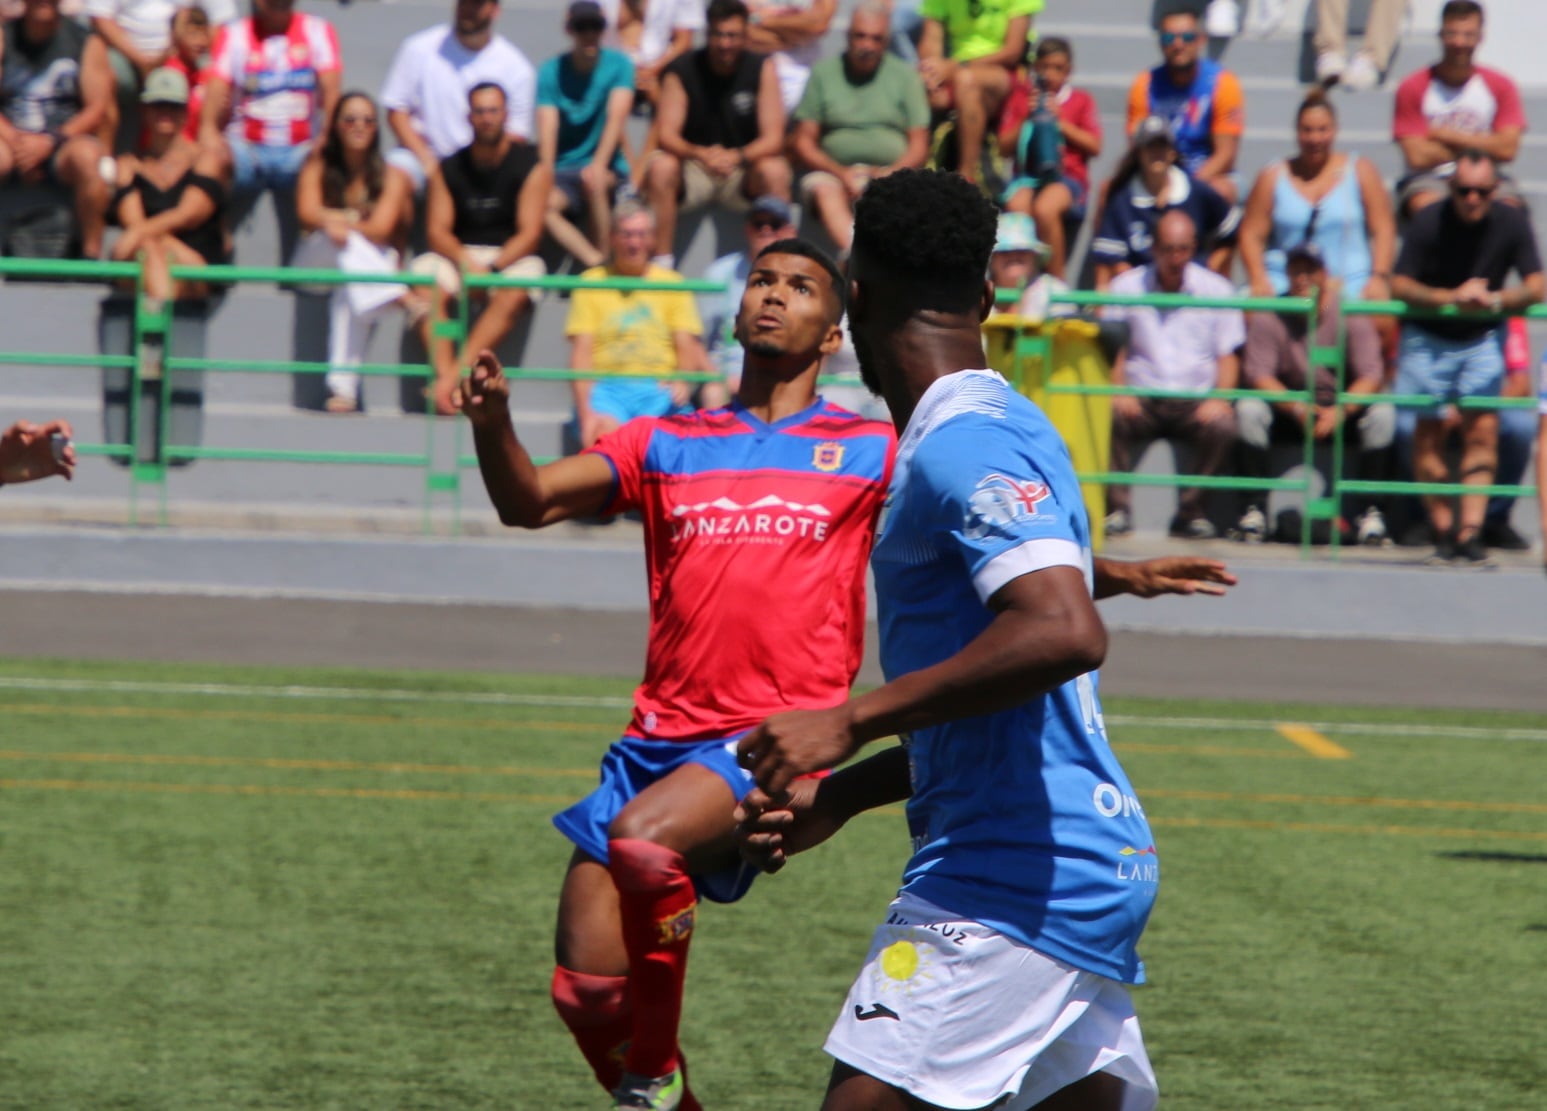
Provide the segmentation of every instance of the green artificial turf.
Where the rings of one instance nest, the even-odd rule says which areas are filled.
[[[569,846],[548,826],[549,813],[588,790],[600,755],[625,720],[629,684],[594,680],[13,661],[0,663],[0,1109],[575,1109],[607,1106],[548,1004],[553,909]],[[1143,948],[1151,981],[1136,998],[1167,1108],[1527,1108],[1547,1101],[1547,1070],[1538,1046],[1547,1007],[1547,716],[1110,700],[1108,729],[1155,827],[1164,879]],[[903,817],[892,811],[866,816],[734,907],[705,906],[693,949],[683,1038],[701,1100],[714,1111],[818,1108],[829,1064],[819,1047],[907,854]],[[1350,756],[1315,758],[1274,728],[1306,722]]]

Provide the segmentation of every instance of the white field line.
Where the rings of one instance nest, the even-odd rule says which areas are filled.
[[[374,701],[437,704],[500,705],[528,707],[628,709],[633,705],[630,698],[613,696],[574,696],[475,691],[428,691],[362,688],[60,679],[18,676],[0,676],[0,690],[181,695],[200,697],[235,697],[335,701]],[[1318,731],[1363,736],[1398,738],[1408,737],[1547,742],[1547,729],[1478,727],[1357,722],[1297,722]],[[1275,730],[1281,722],[1273,719],[1241,718],[1167,717],[1140,715],[1106,714],[1106,723],[1121,727],[1211,730]]]

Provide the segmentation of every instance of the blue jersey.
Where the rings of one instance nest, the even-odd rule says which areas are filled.
[[[1129,983],[1144,980],[1136,945],[1156,895],[1160,867],[1145,815],[1106,738],[1093,673],[1014,708],[914,732],[906,738],[913,789],[907,810],[914,848],[902,887],[951,912],[980,922],[1067,964]],[[900,442],[882,530],[873,553],[881,637],[881,663],[888,679],[929,667],[955,654],[983,631],[994,618],[986,603],[1002,586],[1021,575],[1056,566],[1079,567],[1091,582],[1090,530],[1067,448],[1048,419],[993,371],[966,371],[940,379],[924,394]]]

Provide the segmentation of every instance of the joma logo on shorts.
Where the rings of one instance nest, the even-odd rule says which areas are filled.
[[[658,938],[660,944],[671,944],[688,939],[693,931],[695,920],[695,908],[690,907],[657,922]]]

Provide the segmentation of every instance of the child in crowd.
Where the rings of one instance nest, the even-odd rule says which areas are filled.
[[[1063,277],[1068,253],[1066,222],[1083,223],[1088,206],[1091,161],[1101,153],[1102,141],[1099,111],[1092,95],[1069,84],[1073,63],[1072,45],[1064,38],[1049,36],[1038,42],[1033,70],[1035,83],[1018,77],[1001,116],[1000,135],[1001,152],[1012,159],[1012,180],[1003,197],[1006,209],[1033,217],[1037,234],[1049,247],[1048,270],[1056,276]]]
[[[996,241],[990,260],[990,276],[997,290],[1017,290],[1021,295],[1011,308],[1001,305],[995,311],[1016,314],[1030,321],[1040,322],[1050,316],[1072,315],[1073,306],[1050,306],[1052,295],[1070,290],[1066,282],[1043,269],[1050,255],[1049,246],[1038,238],[1031,218],[1024,213],[1004,212],[999,217]]]

